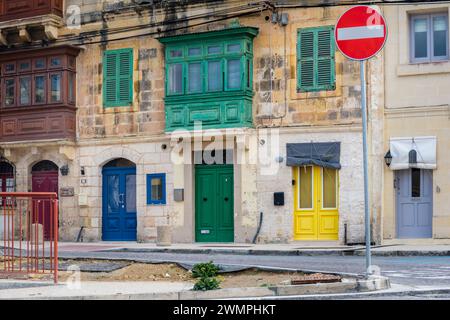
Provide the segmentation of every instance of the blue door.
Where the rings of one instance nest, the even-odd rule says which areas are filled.
[[[136,210],[136,168],[103,168],[103,213],[102,226],[103,234],[102,239],[105,241],[136,241],[137,237],[136,232],[137,223]]]

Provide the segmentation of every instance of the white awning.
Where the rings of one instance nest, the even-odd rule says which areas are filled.
[[[429,169],[437,169],[436,154],[436,137],[403,137],[401,138],[390,138],[390,150],[392,157],[392,161],[390,167],[391,170],[401,170],[410,168]],[[411,157],[416,159],[416,161],[411,161]],[[415,155],[413,154],[415,150]]]

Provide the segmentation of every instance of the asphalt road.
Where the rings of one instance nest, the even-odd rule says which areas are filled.
[[[131,252],[61,252],[59,257],[64,258],[80,257],[93,258],[134,260],[144,262],[174,262],[190,264],[209,261],[219,264],[250,266],[280,267],[323,272],[329,272],[363,274],[365,270],[365,258],[361,256],[339,256],[335,255],[319,256],[275,256],[253,255],[207,254],[177,254],[173,253]],[[419,287],[445,287],[450,288],[450,256],[412,256],[410,257],[373,257],[372,263],[379,268],[381,275],[387,276],[391,279],[391,283]]]

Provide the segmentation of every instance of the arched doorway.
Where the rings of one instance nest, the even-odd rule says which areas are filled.
[[[37,163],[33,166],[31,170],[32,182],[32,192],[50,192],[58,194],[58,166],[50,160],[44,160]],[[37,207],[35,214],[39,223],[43,225],[44,233],[44,238],[47,240],[51,238],[52,234],[51,230],[50,207],[50,202],[46,201],[42,203],[43,207]]]
[[[32,176],[32,192],[53,192],[58,193],[58,166],[51,161],[47,160],[43,160],[33,165],[31,172]]]
[[[103,166],[102,174],[103,178],[102,199],[102,239],[105,241],[137,241],[137,221],[136,198],[136,165],[132,162],[123,158],[119,158],[111,161]]]

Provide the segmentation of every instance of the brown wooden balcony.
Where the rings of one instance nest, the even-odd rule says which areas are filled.
[[[63,16],[63,0],[0,0],[0,22],[17,19],[29,18],[39,16],[52,14],[61,17]]]
[[[7,46],[18,44],[26,44],[34,41],[47,40],[52,41],[58,38],[58,29],[63,26],[63,0],[0,0],[0,45]]]
[[[80,49],[69,46],[62,46],[29,51],[30,50],[15,51],[0,53],[0,142],[47,140],[51,139],[68,140],[74,140],[76,131],[76,58]]]
[[[19,141],[24,142],[40,140],[75,140],[76,126],[76,107],[60,105],[58,106],[23,107],[3,108],[0,112],[0,142],[15,142]]]

